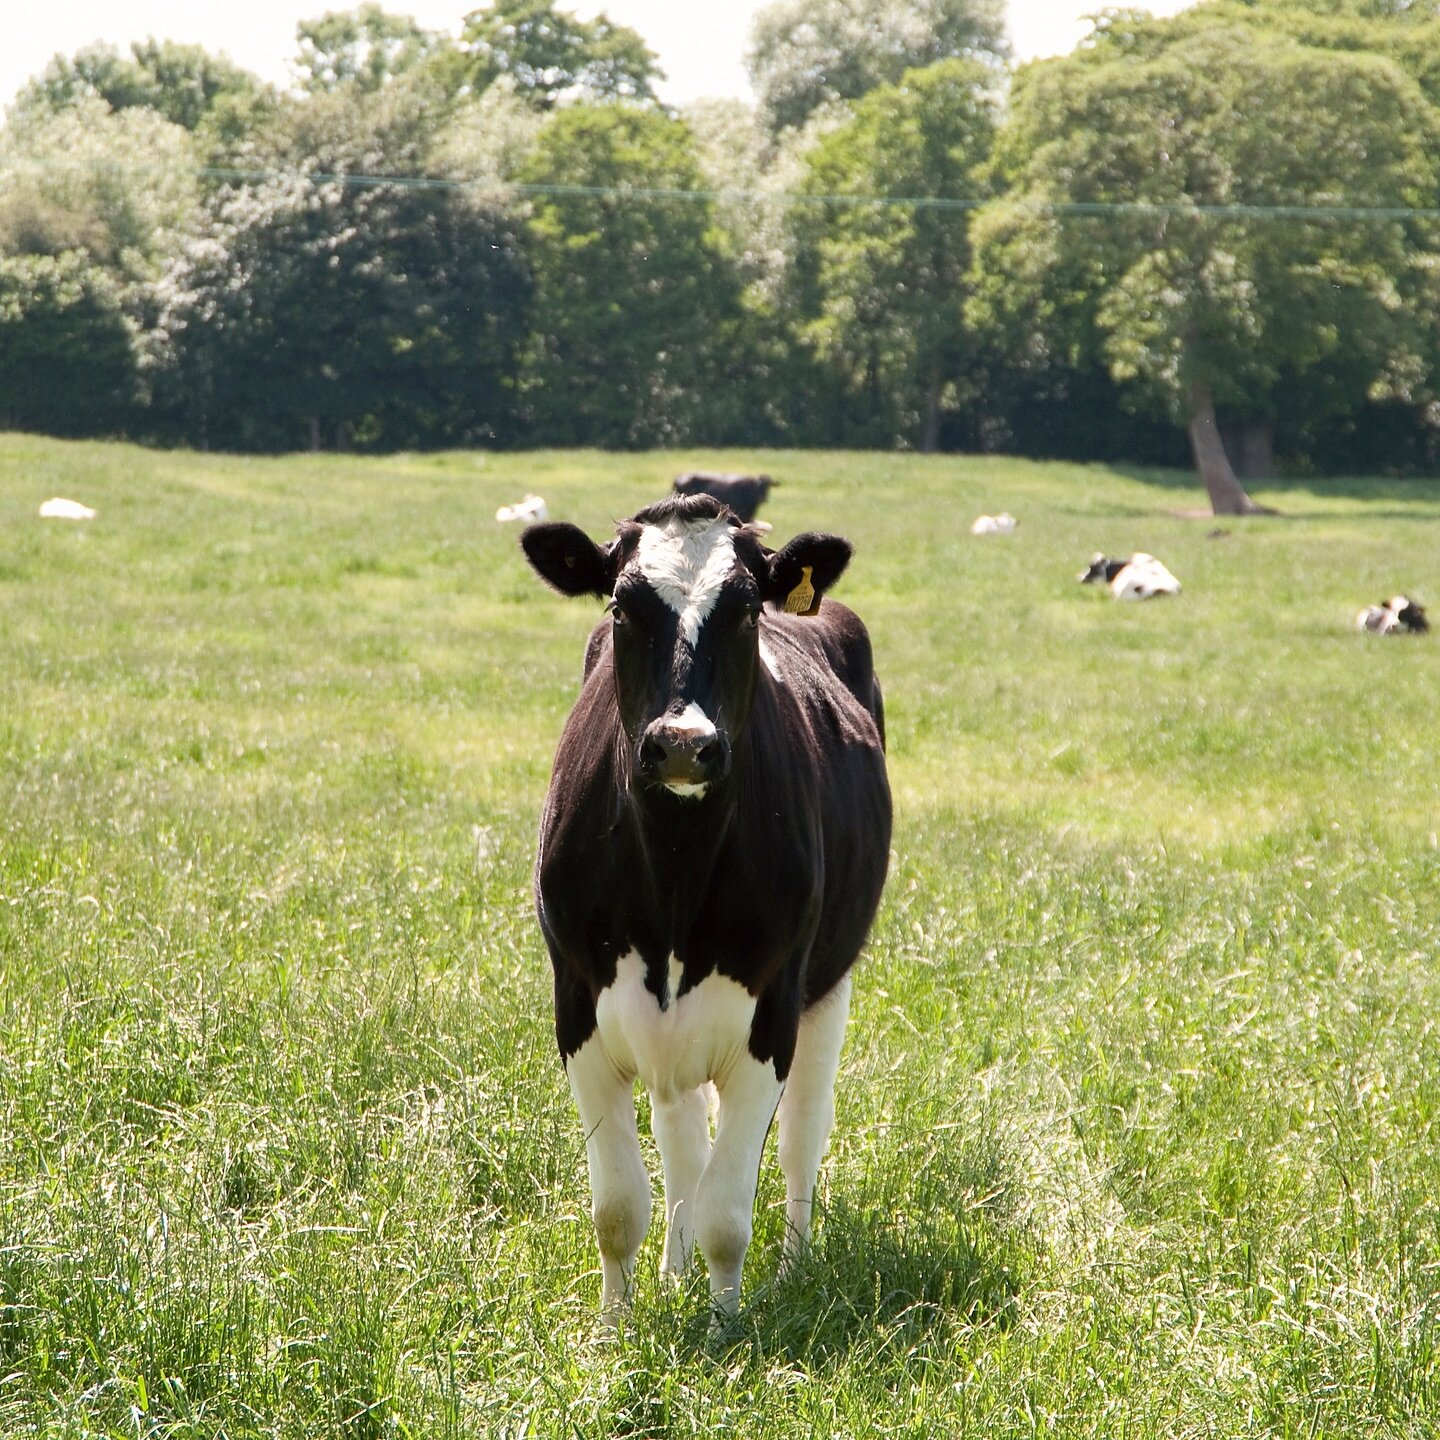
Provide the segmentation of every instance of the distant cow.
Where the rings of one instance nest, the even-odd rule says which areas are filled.
[[[40,505],[38,513],[40,518],[75,520],[90,520],[96,518],[97,513],[95,509],[73,500],[61,497],[55,497],[45,501]]]
[[[511,505],[505,505],[498,508],[496,514],[496,520],[501,523],[520,521],[528,523],[538,523],[548,519],[548,509],[543,498],[533,494],[527,494],[522,500]]]
[[[671,497],[640,511],[602,546],[568,523],[531,527],[521,539],[532,566],[560,592],[605,598],[609,615],[590,637],[583,688],[560,739],[541,823],[536,869],[536,909],[553,964],[558,1045],[586,1138],[605,1316],[621,1307],[651,1215],[650,1189],[637,1137],[633,1084],[644,1082],[663,1169],[666,1230],[661,1276],[679,1276],[701,1248],[715,1306],[736,1309],[763,1147],[778,1105],[780,1162],[786,1182],[787,1259],[806,1241],[819,1166],[833,1121],[833,1088],[848,1010],[851,969],[874,917],[887,869],[891,812],[883,749],[882,703],[865,626],[848,608],[822,597],[846,568],[852,547],[838,536],[804,533],[774,553],[711,496]],[[713,1144],[706,1110],[711,1085],[719,1103]]]
[[[676,493],[684,495],[709,495],[727,505],[743,523],[748,523],[754,520],[759,507],[766,499],[774,483],[769,475],[751,475],[728,472],[699,471],[686,473],[674,478],[673,488]]]
[[[1354,623],[1357,630],[1386,634],[1421,633],[1428,631],[1429,627],[1424,609],[1416,602],[1402,595],[1396,595],[1379,605],[1366,607],[1357,613]]]
[[[1013,533],[1017,524],[1016,518],[1004,511],[996,515],[981,515],[971,524],[970,533],[977,536],[992,535],[1007,535]]]
[[[1136,552],[1126,560],[1110,558],[1098,553],[1093,557],[1088,567],[1076,577],[1082,583],[1105,583],[1114,599],[1121,600],[1138,600],[1181,593],[1180,583],[1162,562],[1143,552]]]

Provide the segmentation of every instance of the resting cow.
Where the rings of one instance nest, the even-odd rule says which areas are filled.
[[[1098,553],[1093,556],[1089,566],[1076,577],[1082,583],[1105,583],[1113,598],[1119,600],[1139,600],[1180,593],[1180,583],[1162,562],[1144,552],[1137,552],[1124,560],[1114,559]]]
[[[1366,607],[1357,613],[1354,623],[1357,630],[1383,634],[1415,634],[1428,632],[1429,624],[1423,606],[1403,595],[1396,595],[1379,605]]]
[[[849,1006],[849,974],[876,912],[886,872],[891,820],[880,694],[864,624],[847,608],[822,596],[846,568],[852,547],[840,537],[805,533],[773,553],[724,505],[704,496],[668,498],[639,512],[602,546],[568,523],[532,526],[521,539],[532,566],[560,592],[605,598],[609,614],[590,638],[581,694],[562,732],[542,817],[536,868],[536,909],[554,967],[557,1040],[586,1139],[605,1315],[621,1307],[651,1215],[650,1189],[637,1137],[633,1084],[645,1083],[663,1170],[666,1227],[661,1276],[678,1276],[690,1265],[697,1242],[707,1264],[713,1302],[724,1312],[737,1307],[762,1150],[778,1105],[779,1155],[787,1189],[787,1258],[805,1244],[820,1161],[833,1123],[833,1086]],[[713,1143],[706,1104],[712,1084],[719,1108]]]

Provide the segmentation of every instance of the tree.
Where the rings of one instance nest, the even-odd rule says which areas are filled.
[[[709,200],[684,196],[702,187],[687,129],[656,111],[625,105],[567,107],[552,116],[521,178],[542,191],[534,199],[527,249],[535,274],[534,334],[526,384],[534,431],[549,443],[630,446],[677,443],[698,432],[715,392],[723,388],[726,359],[734,355],[734,332],[739,320],[739,283],[723,252]]]
[[[519,94],[538,108],[549,109],[564,97],[589,101],[616,99],[642,103],[654,102],[654,82],[664,78],[653,54],[637,31],[611,21],[603,12],[587,22],[557,8],[553,0],[496,0],[487,8],[466,15],[457,48],[443,63],[452,88],[478,93],[507,76]]]
[[[912,202],[918,197],[965,202],[977,194],[977,172],[988,158],[995,125],[995,97],[990,72],[972,61],[949,61],[907,73],[899,85],[878,87],[855,104],[850,121],[822,138],[809,154],[804,190],[821,202],[795,213],[800,236],[793,289],[804,339],[841,374],[852,424],[860,418],[859,440],[889,444],[899,437],[932,452],[938,445],[942,397],[958,380],[973,343],[968,339],[963,311],[970,259],[968,210]]]
[[[512,439],[513,381],[529,287],[510,223],[489,204],[436,169],[428,159],[434,123],[427,90],[400,84],[372,94],[355,89],[309,98],[257,152],[272,179],[224,187],[210,203],[208,218],[161,285],[155,338],[164,406],[192,439],[211,445],[268,448],[374,445],[498,442]],[[376,182],[387,171],[406,178]]]
[[[303,86],[310,91],[326,91],[349,85],[372,92],[430,61],[447,43],[443,36],[420,27],[410,16],[390,14],[372,0],[350,11],[327,13],[321,18],[301,23],[298,28],[299,54],[295,64]]]
[[[149,279],[178,244],[198,204],[194,151],[188,133],[147,108],[128,108],[115,113],[103,99],[88,95],[59,111],[18,107],[0,134],[0,253],[50,255],[79,251],[123,286]]]
[[[1440,6],[1429,0],[1266,0],[1209,0],[1202,6],[1194,6],[1161,23],[1140,11],[1107,11],[1098,19],[1093,43],[1111,49],[1122,48],[1134,58],[1153,58],[1178,38],[1222,26],[1246,26],[1286,37],[1310,47],[1382,55],[1392,60],[1415,79],[1431,103],[1440,105]]]
[[[1417,304],[1425,274],[1422,227],[1405,217],[1346,219],[1334,206],[1386,211],[1433,203],[1434,175],[1425,151],[1432,116],[1413,80],[1379,56],[1316,50],[1248,27],[1176,28],[1174,44],[1154,44],[1157,21],[1132,24],[1150,48],[1140,50],[1106,36],[1070,58],[1033,65],[1018,79],[999,167],[1009,190],[977,223],[976,295],[971,314],[1007,340],[1011,353],[1056,346],[1074,366],[1101,357],[1115,379],[1166,405],[1184,422],[1215,513],[1245,513],[1257,508],[1237,481],[1220,440],[1217,412],[1253,420],[1272,420],[1282,393],[1326,373],[1345,380],[1330,390],[1331,403],[1357,405],[1368,396],[1413,393],[1423,375],[1425,320]]]
[[[112,278],[77,250],[54,255],[0,256],[0,428],[29,429],[62,436],[111,435],[136,419],[140,388],[132,328],[124,312],[120,290]]]
[[[55,56],[40,76],[30,82],[17,97],[17,111],[43,110],[54,114],[98,97],[114,112],[136,107],[151,109],[169,121],[194,132],[217,104],[229,97],[255,94],[264,88],[256,76],[233,64],[225,55],[210,55],[202,47],[152,39],[132,44],[129,58],[103,41],[81,49],[73,57]]]
[[[802,125],[813,112],[830,103],[856,99],[880,85],[898,83],[905,72],[954,58],[975,58],[995,66],[1009,54],[999,0],[919,0],[899,6],[891,0],[778,0],[756,14],[746,61],[751,82],[772,134]]]

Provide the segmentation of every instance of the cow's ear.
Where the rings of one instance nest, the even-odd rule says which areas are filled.
[[[590,595],[609,596],[614,584],[612,545],[600,547],[577,526],[563,521],[529,526],[521,535],[521,545],[531,565],[544,580],[557,590],[568,596]]]
[[[838,536],[811,532],[798,535],[777,552],[767,553],[768,575],[763,587],[765,599],[790,613],[812,615],[818,611],[821,597],[840,577],[852,556],[852,547],[848,541]]]

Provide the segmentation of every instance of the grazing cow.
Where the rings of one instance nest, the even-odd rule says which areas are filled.
[[[522,521],[529,523],[538,523],[548,519],[548,509],[543,498],[533,494],[527,494],[522,500],[511,505],[505,505],[498,508],[496,514],[496,522],[507,523]]]
[[[852,547],[836,535],[802,534],[774,553],[713,497],[669,497],[640,511],[602,546],[568,523],[530,527],[521,540],[530,564],[561,593],[604,597],[611,615],[591,635],[581,693],[562,733],[542,817],[535,878],[538,919],[554,966],[557,1041],[586,1138],[605,1316],[620,1308],[650,1219],[650,1189],[637,1138],[633,1083],[645,1083],[663,1171],[666,1230],[660,1274],[675,1278],[689,1267],[697,1242],[707,1264],[712,1301],[722,1312],[736,1309],[763,1146],[778,1105],[779,1156],[786,1183],[787,1260],[806,1240],[820,1161],[833,1123],[833,1087],[849,1003],[849,974],[877,909],[887,867],[891,814],[884,758],[881,696],[865,626],[848,608],[821,596],[842,574]],[[719,1111],[712,1143],[707,1103],[713,1085]]]
[[[1125,560],[1110,558],[1098,552],[1092,559],[1089,566],[1076,577],[1082,583],[1106,583],[1114,600],[1139,600],[1181,593],[1180,583],[1162,562],[1143,552],[1137,552]]]
[[[698,471],[682,474],[674,479],[673,488],[676,493],[684,495],[710,495],[729,507],[744,524],[752,522],[761,503],[765,501],[775,482],[767,475],[748,475],[739,473]]]
[[[1357,613],[1354,624],[1356,629],[1381,634],[1424,633],[1428,631],[1429,625],[1423,607],[1403,595],[1396,595],[1379,605],[1366,607]]]
[[[976,536],[993,535],[1007,535],[1013,533],[1017,524],[1016,518],[1004,511],[996,515],[981,515],[972,523],[971,534]]]

